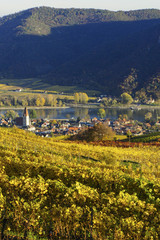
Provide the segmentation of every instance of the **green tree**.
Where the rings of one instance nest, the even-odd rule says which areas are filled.
[[[145,115],[145,120],[148,121],[152,118],[152,113],[151,112],[147,112]]]
[[[110,138],[110,139],[114,137],[115,135],[114,131],[105,123],[100,123],[95,125],[91,128],[85,129],[83,130],[78,134],[71,138],[75,139],[84,140],[88,142],[93,141],[100,141],[104,139],[105,138]]]
[[[27,99],[23,98],[25,99],[22,99],[22,106],[28,106],[28,102]]]
[[[85,104],[88,103],[88,95],[86,93],[82,93],[81,99],[81,103]]]
[[[79,93],[75,93],[74,95],[74,99],[75,103],[79,103],[86,104],[87,103],[89,99],[88,100],[88,95],[86,93],[80,92]]]
[[[132,134],[130,130],[128,130],[126,134],[129,141],[129,145],[130,145],[130,141],[132,136]]]
[[[49,106],[56,106],[57,102],[57,98],[54,96],[50,94],[49,93],[46,97],[46,105]]]
[[[120,86],[123,92],[127,92],[128,94],[132,94],[133,90],[136,89],[136,88],[138,84],[137,78],[137,74],[136,69],[132,68],[131,71],[131,73],[127,76],[128,77],[124,79],[124,81]]]
[[[79,98],[79,93],[75,93],[74,96],[74,100],[76,104],[79,103],[80,99]]]
[[[41,102],[40,97],[37,97],[36,102],[36,106],[40,106],[41,104]]]
[[[44,106],[45,104],[45,98],[43,96],[40,100],[40,106]]]
[[[53,97],[52,106],[54,106],[54,108],[57,104],[57,98],[55,96]]]
[[[36,98],[31,96],[27,96],[27,101],[29,106],[33,106],[37,104],[34,103],[36,102]]]
[[[132,98],[130,94],[129,96],[129,94],[125,92],[126,93],[121,94],[121,103],[124,104],[131,104],[133,102],[133,98]]]
[[[112,105],[116,105],[117,104],[117,100],[115,99],[112,100]]]
[[[9,106],[13,105],[11,104],[11,100],[7,98],[8,99],[4,99],[4,105]]]
[[[146,92],[144,88],[143,88],[139,91],[137,91],[135,95],[136,95],[136,99],[138,99],[141,103],[145,103],[147,100],[147,96]]]
[[[37,114],[35,109],[31,109],[29,112],[29,115],[31,119],[33,119],[37,117]]]
[[[12,102],[13,106],[17,106],[17,97],[15,96],[13,96]]]
[[[58,105],[58,107],[62,107],[63,104],[61,100],[59,100]]]
[[[13,110],[9,110],[4,114],[5,118],[14,120],[15,118],[19,116],[18,113]]]
[[[36,100],[36,106],[44,106],[45,104],[45,98],[43,97],[40,96],[42,95],[39,95]]]
[[[104,118],[106,115],[106,113],[104,109],[102,108],[101,107],[98,111],[97,115],[101,118]]]
[[[118,119],[123,120],[124,119],[128,120],[128,115],[126,114],[120,114],[118,117]]]

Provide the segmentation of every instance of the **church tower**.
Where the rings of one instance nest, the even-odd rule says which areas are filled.
[[[25,107],[23,115],[23,127],[26,127],[30,125],[30,123],[28,111],[26,107]]]

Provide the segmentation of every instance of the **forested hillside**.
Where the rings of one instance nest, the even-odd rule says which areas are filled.
[[[39,78],[52,85],[71,85],[86,88],[97,89],[108,94],[115,95],[119,95],[123,90],[127,77],[134,79],[134,83],[131,91],[133,95],[138,91],[142,89],[149,95],[158,96],[160,67],[160,11],[153,9],[124,12],[123,11],[113,12],[105,10],[83,9],[58,9],[43,7],[27,10],[16,14],[7,16],[0,19],[0,76],[2,79],[11,78]]]

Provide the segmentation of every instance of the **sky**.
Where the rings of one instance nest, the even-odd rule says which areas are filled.
[[[104,9],[116,11],[121,10],[129,10],[142,9],[153,8],[160,9],[160,0],[0,0],[0,16],[2,16],[10,14],[24,10],[35,7],[42,6],[46,6],[58,8],[89,8]]]

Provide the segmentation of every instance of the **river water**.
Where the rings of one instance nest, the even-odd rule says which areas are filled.
[[[98,117],[97,112],[98,114],[98,109],[92,108],[57,108],[53,109],[36,109],[37,117],[38,119],[42,118],[45,119],[45,118],[50,119],[67,119],[80,117],[81,119],[84,118],[89,118]],[[160,109],[147,109],[135,110],[127,109],[113,108],[110,108],[106,109],[106,118],[108,118],[112,120],[116,119],[120,116],[118,115],[127,114],[128,118],[140,121],[144,121],[144,117],[147,112],[151,112],[153,117],[155,118],[158,116],[160,116]],[[18,112],[19,116],[22,116],[23,114],[23,110],[13,110],[17,112]],[[8,110],[0,110],[0,115],[5,113]]]

